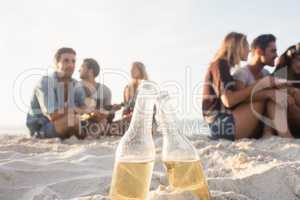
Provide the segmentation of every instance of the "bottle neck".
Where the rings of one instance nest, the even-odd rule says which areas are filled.
[[[129,128],[129,131],[134,132],[140,135],[146,134],[147,135],[151,135],[152,131],[153,118],[154,110],[155,100],[153,96],[144,96],[142,95],[137,98],[134,109],[133,114]]]
[[[178,127],[178,122],[175,109],[172,106],[169,101],[170,100],[166,100],[161,106],[159,116],[160,114],[160,124],[162,131],[163,136],[165,137],[173,134],[177,134],[179,130]]]
[[[163,136],[163,140],[162,159],[165,160],[195,160],[199,159],[196,151],[193,146],[188,139],[184,136],[181,128],[179,123],[182,123],[178,119],[176,113],[176,109],[172,105],[170,99],[166,98],[161,102],[160,113],[159,112],[160,118],[160,124]]]

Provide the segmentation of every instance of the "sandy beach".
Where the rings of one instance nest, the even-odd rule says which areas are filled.
[[[99,140],[90,140],[80,141],[74,138],[63,141],[56,139],[39,140],[30,138],[24,135],[0,135],[0,200],[75,200],[104,200],[109,190],[114,160],[114,152],[119,140],[117,137],[103,138]],[[259,140],[244,139],[237,142],[232,142],[223,140],[211,141],[205,136],[195,136],[190,139],[197,149],[201,158],[202,164],[208,179],[209,187],[214,200],[293,200],[300,199],[300,141],[275,137]],[[155,141],[157,153],[151,187],[151,194],[153,199],[162,200],[190,200],[189,194],[171,194],[164,189],[167,183],[163,167],[160,158],[162,139],[156,136]]]

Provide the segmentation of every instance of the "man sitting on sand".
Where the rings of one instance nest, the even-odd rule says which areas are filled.
[[[275,35],[269,34],[264,34],[255,38],[252,43],[251,48],[252,56],[248,64],[244,67],[240,68],[235,72],[233,76],[236,81],[237,87],[240,91],[241,90],[257,82],[263,78],[271,74],[263,67],[268,66],[275,67],[275,60],[277,56],[276,39]],[[282,101],[280,100],[284,95],[277,92],[281,92],[275,88],[270,88],[256,94],[256,100],[268,100],[266,107],[266,114],[269,118],[274,119],[274,123],[272,125],[277,131],[279,136],[286,137],[291,137],[291,134],[287,126],[287,118],[285,112],[282,107]],[[273,132],[271,127],[264,125],[263,136],[270,136]],[[288,98],[290,104],[294,102]]]
[[[99,110],[95,110],[95,114],[98,114],[100,118],[104,118],[107,117],[107,112],[106,114],[103,112],[99,112],[100,107],[103,110],[111,105],[111,90],[106,85],[96,82],[96,78],[99,74],[100,70],[100,67],[96,60],[95,60],[91,58],[86,58],[83,62],[80,68],[81,87],[82,86],[83,86],[85,93],[86,96],[85,101],[86,106],[91,107],[89,108],[96,109],[96,108]]]
[[[79,117],[75,114],[82,112],[85,108],[84,104],[85,94],[82,88],[78,86],[78,82],[71,77],[74,71],[76,59],[76,52],[71,48],[59,48],[55,55],[55,71],[42,77],[35,88],[33,96],[31,100],[29,112],[28,112],[26,124],[30,132],[31,136],[39,138],[51,138],[58,137],[63,139],[74,135],[78,137]]]
[[[106,129],[107,123],[111,123],[114,117],[115,112],[121,109],[121,105],[112,105],[111,102],[112,95],[111,94],[111,90],[106,85],[96,82],[96,78],[99,74],[100,70],[100,66],[96,60],[91,58],[86,58],[83,62],[80,69],[80,77],[82,80],[81,82],[85,92],[86,97],[85,99],[85,103],[88,108],[94,111],[86,117],[89,119],[87,120],[89,124],[84,123],[81,130],[86,132],[87,130],[90,134],[92,131],[94,135],[96,134],[98,135],[103,133]],[[86,135],[88,133],[82,133]]]

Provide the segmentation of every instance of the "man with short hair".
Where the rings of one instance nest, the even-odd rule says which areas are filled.
[[[275,64],[275,60],[277,56],[276,39],[275,35],[269,34],[263,34],[254,39],[251,45],[251,48],[252,56],[248,64],[244,67],[240,68],[234,73],[234,77],[237,81],[238,87],[243,88],[252,84],[257,80],[258,80],[270,74],[264,67],[268,65],[273,67]]]
[[[85,108],[84,100],[85,98],[85,94],[82,88],[78,86],[78,82],[72,78],[75,67],[76,57],[76,52],[71,48],[64,47],[57,50],[55,57],[55,67],[54,72],[51,73],[42,77],[35,88],[30,104],[30,109],[27,116],[26,124],[30,132],[31,136],[39,138],[51,138],[58,137],[63,139],[74,135],[78,136],[79,118],[76,114]]]
[[[80,77],[85,89],[86,95],[86,97],[90,97],[96,104],[95,107],[99,109],[102,108],[104,109],[110,106],[111,106],[111,90],[104,84],[102,84],[98,82],[96,82],[96,78],[99,74],[100,70],[100,67],[97,61],[91,58],[85,58],[83,62],[80,69]],[[88,104],[92,102],[87,102]]]
[[[90,110],[94,110],[90,114],[93,116],[89,116],[88,119],[91,118],[88,125],[83,125],[82,129],[89,131],[92,122],[92,126],[99,126],[97,130],[98,131],[98,135],[103,133],[106,129],[107,122],[111,123],[114,117],[114,113],[118,110],[121,109],[121,105],[111,105],[111,90],[107,86],[96,81],[96,77],[98,76],[100,71],[100,67],[98,63],[95,59],[90,58],[86,58],[81,66],[80,71],[80,76],[82,84],[84,89],[86,98],[85,99],[85,104]],[[83,134],[87,135],[86,131]],[[103,130],[103,125],[105,129]]]

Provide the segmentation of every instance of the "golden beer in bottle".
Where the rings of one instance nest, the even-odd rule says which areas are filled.
[[[149,161],[143,161],[145,162],[137,161],[124,161],[126,162],[119,161],[116,166],[115,173],[112,181],[111,188],[112,188],[111,195],[111,199],[126,200],[130,199],[135,200],[142,200],[147,199],[147,196],[151,180],[152,171],[154,162],[153,159]]]
[[[208,186],[197,151],[187,138],[182,134],[182,130],[178,126],[178,120],[176,116],[176,112],[171,103],[170,95],[166,92],[161,92],[159,96],[159,121],[163,137],[162,159],[165,166],[169,183],[171,190],[181,192],[191,192],[197,199],[202,200],[210,200],[211,196],[209,191]]]
[[[131,122],[129,128],[121,139],[116,151],[116,156],[112,179],[110,190],[109,199],[114,200],[148,200],[148,198],[155,156],[155,148],[152,136],[152,125],[154,105],[157,99],[158,90],[154,83],[149,81],[143,81],[138,89],[138,94],[135,105]]]
[[[189,191],[194,194],[194,196],[198,197],[198,199],[205,200],[209,200],[210,198],[210,194],[208,190],[208,188],[201,164],[199,160],[188,160],[184,161],[164,161],[164,164],[166,168],[169,182],[170,185],[172,190],[181,192],[184,191]]]

